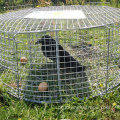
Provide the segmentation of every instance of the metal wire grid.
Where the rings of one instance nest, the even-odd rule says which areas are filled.
[[[73,97],[75,93],[78,94],[75,91],[78,89],[74,87],[77,86],[78,83],[76,82],[75,84],[76,76],[77,78],[77,74],[73,73],[67,73],[66,69],[65,67],[61,68],[58,67],[59,62],[57,64],[44,56],[39,45],[33,47],[33,43],[32,46],[33,50],[29,50],[33,52],[31,53],[30,51],[31,57],[28,59],[33,59],[31,61],[32,66],[30,65],[30,68],[27,69],[30,70],[29,78],[27,82],[27,86],[25,83],[24,93],[24,98],[31,101],[31,100],[36,101],[43,102],[41,101],[48,102],[61,102],[66,99],[71,98],[72,95]],[[38,91],[38,86],[40,82],[47,82],[49,85],[48,91],[42,93]],[[31,36],[31,41],[33,41],[33,39],[35,36],[38,37],[38,38],[44,36],[42,35],[46,35],[46,33],[41,33],[41,35],[37,34],[33,37],[32,33]],[[81,82],[83,77],[84,76],[79,76],[77,79],[81,78]],[[67,44],[63,42],[64,47],[67,47]],[[25,82],[26,80],[26,78],[24,78],[23,77],[22,82],[24,81]],[[54,36],[53,38],[55,39],[56,37]],[[38,52],[36,53],[36,55],[34,51]],[[63,56],[63,60],[64,58],[66,56]],[[65,39],[63,36],[62,39]],[[22,50],[21,53],[24,53]],[[73,65],[69,66],[72,67],[72,66]],[[69,42],[71,42],[70,40]],[[45,46],[47,46],[46,44]],[[37,50],[36,48],[37,46]],[[46,49],[45,51],[47,51]],[[81,84],[83,84],[82,82]]]
[[[6,77],[2,76],[1,77],[2,80],[9,92],[11,94],[19,98],[28,101],[40,103],[43,102],[53,103],[51,102],[63,102],[69,100],[73,97],[76,96],[82,99],[85,97],[101,95],[111,91],[115,87],[120,83],[119,76],[119,40],[120,34],[119,25],[116,26],[111,26],[111,28],[105,27],[92,28],[90,29],[74,30],[50,32],[30,33],[22,34],[18,34],[14,37],[10,34],[2,33],[1,36],[0,46],[1,66],[5,69]],[[44,56],[42,49],[41,51],[42,44],[35,45],[36,41],[46,34],[50,36],[55,40],[59,40],[56,43],[56,47],[58,44],[62,45],[65,50],[69,52],[71,56],[72,56],[82,65],[88,66],[84,73],[83,71],[80,72],[75,72],[69,71],[69,73],[64,65],[62,68],[58,66],[60,63],[59,59],[55,62]],[[39,84],[43,82],[48,83],[48,91],[39,91],[38,88]],[[20,58],[24,56],[28,59],[27,65],[21,65]],[[57,54],[57,59],[60,56]],[[70,68],[73,67],[71,63]],[[63,60],[65,57],[63,55]],[[59,49],[56,50],[59,51]],[[48,45],[43,45],[46,46]]]
[[[120,84],[119,75],[119,46],[120,28],[119,19],[120,15],[118,15],[120,11],[119,9],[109,7],[91,6],[65,6],[63,7],[51,7],[30,9],[17,11],[12,13],[8,13],[1,15],[0,19],[1,23],[0,46],[0,65],[3,69],[1,77],[2,82],[6,85],[6,87],[10,94],[14,95],[14,96],[27,101],[35,102],[39,103],[44,102],[52,103],[53,102],[63,102],[71,99],[71,97],[76,96],[82,99],[85,97],[101,95],[111,91],[115,87]],[[87,69],[83,72],[78,72],[67,71],[66,66],[60,67],[59,54],[56,53],[57,62],[52,61],[52,60],[44,55],[41,49],[42,45],[41,44],[35,45],[35,42],[46,34],[52,37],[56,42],[56,49],[57,53],[59,52],[59,49],[57,48],[58,44],[62,45],[64,49],[70,53],[80,64],[87,66]],[[88,16],[86,20],[44,20],[24,19],[24,17],[32,11],[37,10],[55,10],[55,8],[59,10],[64,8],[64,10],[73,9],[79,8],[83,10],[86,16]],[[48,83],[48,90],[42,92],[38,90],[38,87],[41,82],[45,82]],[[21,65],[20,58],[24,56],[28,59],[27,65]],[[82,25],[78,23],[82,21]],[[72,68],[72,63],[69,67]],[[62,57],[65,58],[65,56]]]
[[[15,33],[33,32],[48,31],[60,30],[77,29],[90,28],[94,27],[101,26],[109,25],[115,23],[119,23],[120,19],[120,11],[118,8],[114,8],[106,6],[91,6],[85,5],[87,6],[81,6],[74,5],[70,6],[56,6],[50,7],[32,8],[26,9],[15,11],[17,12],[11,12],[0,15],[0,31]],[[56,19],[33,19],[25,18],[25,16],[35,11],[53,11],[56,10],[82,10],[84,13],[86,17],[86,19],[71,19],[63,20],[65,19],[60,20]]]

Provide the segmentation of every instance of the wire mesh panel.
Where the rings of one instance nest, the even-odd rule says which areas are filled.
[[[77,97],[82,100],[85,97],[101,95],[111,91],[115,87],[120,84],[119,73],[119,54],[120,22],[119,9],[103,6],[63,6],[57,7],[53,7],[34,8],[25,9],[14,12],[6,13],[0,16],[0,59],[1,79],[9,93],[21,99],[28,101],[40,103],[44,102],[53,103],[60,102],[64,102],[73,98],[71,97]],[[81,13],[78,20],[75,17],[73,18],[66,19],[65,13],[75,11]],[[49,12],[49,17],[43,16],[36,16],[42,14],[43,11],[47,16]],[[53,19],[50,19],[52,15]]]
[[[0,15],[0,29],[1,31],[18,33],[33,32],[50,31],[57,30],[76,29],[80,29],[96,27],[109,25],[112,24],[118,24],[120,20],[120,11],[118,8],[114,8],[106,6],[92,6],[84,5],[86,6],[78,5],[74,5],[70,6],[56,6],[48,7],[32,8],[19,10],[15,12],[11,12],[4,14]],[[66,17],[66,13],[70,13],[72,15]],[[78,14],[75,16],[74,13],[74,12]],[[77,19],[76,16],[77,16],[79,17]]]
[[[109,32],[111,36],[110,38],[109,36],[109,56],[108,60],[109,64],[108,69],[108,76],[107,89],[110,90],[110,89],[115,87],[119,85],[120,81],[119,83],[120,77],[120,64],[119,57],[120,53],[119,55],[120,49],[119,51],[119,46],[120,42],[119,44],[120,36],[120,24],[116,24],[115,26],[111,28]]]
[[[16,86],[14,83],[18,82],[17,81],[17,62],[16,62],[17,60],[16,53],[17,55],[16,50],[16,44],[14,39],[14,35],[13,34],[1,33],[0,36],[0,71],[3,72],[3,75],[1,75],[1,80],[3,80],[3,82],[7,87],[5,88],[9,89],[7,90],[13,94],[13,95],[18,96],[17,87],[17,83]],[[12,86],[15,86],[16,89],[14,90],[13,91]],[[13,92],[10,91],[12,90]]]

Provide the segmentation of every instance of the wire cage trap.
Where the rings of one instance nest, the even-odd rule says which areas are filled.
[[[4,83],[5,87],[10,94],[18,98],[28,101],[39,103],[45,102],[50,103],[64,102],[70,99],[75,96],[82,100],[85,97],[101,95],[112,91],[114,87],[118,86],[120,82],[120,63],[119,59],[120,55],[120,50],[119,46],[120,42],[120,9],[106,6],[73,5],[71,6],[56,6],[36,8],[28,8],[6,13],[0,15],[0,76],[1,74],[0,80]]]

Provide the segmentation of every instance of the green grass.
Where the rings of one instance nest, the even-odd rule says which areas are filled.
[[[62,119],[79,120],[119,120],[120,114],[120,89],[116,90],[116,91],[106,95],[106,96],[101,97],[99,96],[95,98],[92,98],[88,100],[87,99],[85,100],[80,101],[76,98],[73,98],[73,101],[67,103],[61,104],[45,104],[47,103],[39,104],[34,104],[22,101],[21,99],[21,101],[10,96],[5,92],[0,92],[0,120],[58,120]]]

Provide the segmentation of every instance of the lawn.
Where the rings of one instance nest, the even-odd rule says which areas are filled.
[[[86,99],[81,101],[80,102],[77,98],[73,98],[73,101],[67,103],[61,104],[45,104],[47,103],[39,104],[34,104],[22,101],[8,95],[4,90],[0,91],[0,120],[59,120],[63,119],[74,120],[119,120],[120,116],[120,89],[119,89],[114,92],[113,92],[101,97],[99,96],[95,98]]]

